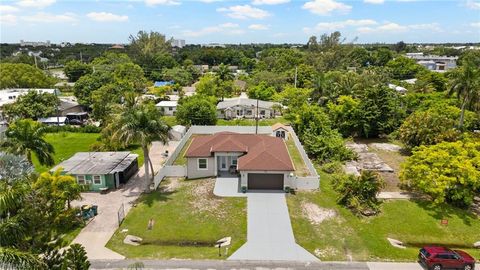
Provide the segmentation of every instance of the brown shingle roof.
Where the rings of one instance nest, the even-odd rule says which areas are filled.
[[[215,152],[241,152],[246,153],[238,159],[238,170],[248,170],[289,171],[293,171],[294,167],[285,144],[282,139],[266,135],[240,134],[229,132],[222,132],[212,135],[198,136],[193,139],[185,155],[187,157],[208,157],[213,156]]]

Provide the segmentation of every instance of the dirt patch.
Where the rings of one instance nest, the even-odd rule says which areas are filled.
[[[380,150],[394,152],[399,152],[402,148],[403,147],[390,143],[372,143],[368,145],[372,148],[375,148]]]
[[[315,204],[311,203],[302,203],[302,207],[304,215],[309,219],[312,224],[319,224],[326,220],[328,220],[336,217],[338,215],[337,214],[334,210],[330,209],[322,208]]]
[[[178,189],[181,185],[180,179],[178,178],[168,178],[165,180],[168,180],[167,184],[163,186],[162,191],[167,192],[172,192]]]
[[[204,180],[193,180],[193,186],[191,190],[192,195],[192,199],[191,204],[194,209],[200,212],[207,212],[214,213],[219,215],[223,214],[218,210],[220,207],[222,202],[222,198],[216,197],[213,193],[215,183],[215,179],[206,179]]]
[[[335,257],[341,253],[334,247],[326,247],[322,249],[318,248],[314,250],[315,257],[316,256],[320,258],[324,258]]]

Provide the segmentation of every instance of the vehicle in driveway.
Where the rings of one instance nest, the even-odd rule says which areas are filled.
[[[475,269],[475,259],[467,253],[463,251],[459,250],[452,250],[445,247],[433,246],[428,246],[420,249],[418,257],[419,257],[419,262],[430,270],[454,269],[458,269],[471,270]]]

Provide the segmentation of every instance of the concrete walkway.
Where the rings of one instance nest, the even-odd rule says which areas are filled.
[[[123,187],[105,194],[95,193],[97,192],[82,193],[82,200],[72,202],[72,206],[79,206],[87,204],[93,204],[98,205],[98,214],[79,234],[71,243],[78,243],[84,246],[87,252],[89,259],[107,260],[112,259],[123,259],[123,256],[105,247],[107,243],[119,226],[117,213],[122,206],[126,216],[133,203],[143,191],[145,186],[144,179],[144,166],[142,166],[136,175],[132,177],[128,183]],[[154,142],[150,150],[150,157],[154,165],[154,171],[158,172],[166,158],[161,154],[168,150],[171,154],[179,143],[175,141],[171,141],[167,146],[159,142]]]
[[[221,197],[245,197],[248,195],[246,194],[242,193],[240,189],[239,178],[237,177],[217,177],[213,191],[214,195]]]
[[[248,208],[248,220],[247,243],[230,256],[227,260],[259,260],[274,261],[278,260],[283,261],[318,261],[318,259],[297,244],[296,244],[287,207],[285,195],[283,192],[267,193],[255,193],[247,192]]]

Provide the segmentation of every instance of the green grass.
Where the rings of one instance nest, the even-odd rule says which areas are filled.
[[[187,159],[185,156],[185,154],[187,150],[191,143],[192,139],[196,136],[198,136],[198,134],[194,134],[192,135],[191,135],[187,142],[185,144],[181,151],[176,159],[173,164],[176,165],[186,165],[187,163]]]
[[[63,232],[64,233],[62,239],[64,246],[66,246],[70,244],[73,241],[83,228],[83,226],[79,226],[79,227],[73,229],[69,231]]]
[[[91,151],[90,146],[96,142],[100,135],[97,133],[85,133],[63,132],[57,133],[49,133],[45,135],[45,140],[53,145],[55,152],[54,157],[55,165],[71,157],[78,152],[84,152]],[[139,155],[138,160],[139,166],[143,165],[143,154],[140,147],[136,146],[130,146],[127,150]],[[49,170],[51,167],[40,165],[37,158],[33,154],[32,161],[37,172],[41,173]]]
[[[301,156],[299,151],[294,142],[291,138],[286,141],[286,145],[288,149],[289,154],[294,164],[295,168],[295,174],[298,176],[306,176],[310,173],[309,172]]]
[[[336,204],[337,195],[332,189],[330,176],[321,172],[321,191],[315,192],[299,192],[295,195],[290,195],[287,200],[289,206],[292,225],[297,242],[302,246],[314,254],[317,249],[324,252],[319,257],[323,260],[346,260],[349,253],[356,260],[415,261],[420,247],[429,244],[439,244],[462,249],[468,252],[476,258],[480,258],[480,250],[471,248],[474,242],[478,241],[480,229],[480,219],[470,212],[447,205],[435,206],[429,202],[398,200],[384,202],[381,207],[381,212],[378,216],[367,218],[360,218],[354,215],[348,210]],[[338,216],[314,226],[302,212],[304,202],[311,202],[321,207],[335,210]],[[387,237],[397,239],[407,244],[406,250],[392,247],[387,241]],[[440,224],[442,219],[448,219],[449,223],[446,227]]]
[[[216,125],[221,126],[255,126],[256,122],[252,119],[236,119],[232,120],[218,119]],[[285,118],[281,117],[277,117],[279,118],[267,119],[263,119],[259,120],[259,126],[271,126],[277,123],[287,124],[288,122]]]
[[[227,254],[231,254],[236,250],[246,241],[246,198],[220,198],[213,195],[213,189],[214,179],[185,180],[180,179],[176,188],[172,191],[167,188],[173,180],[166,180],[162,182],[160,189],[150,194],[142,195],[136,207],[131,210],[122,224],[109,241],[107,247],[129,258],[182,259],[218,259],[218,249],[213,246],[215,242],[223,237],[232,236],[232,244]],[[142,244],[138,246],[127,245],[122,242],[127,234],[133,235],[143,238]],[[150,218],[155,222],[152,230],[146,230]],[[122,229],[128,229],[128,233],[121,233]],[[220,259],[226,259],[223,255]]]

